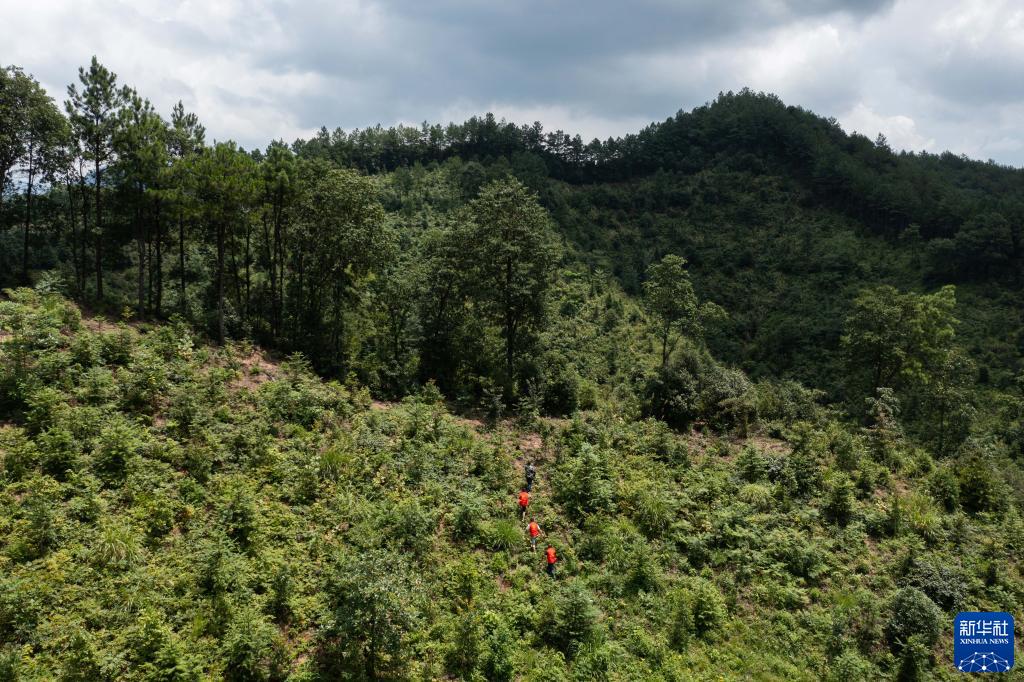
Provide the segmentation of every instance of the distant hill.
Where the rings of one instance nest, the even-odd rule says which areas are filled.
[[[1019,302],[1024,272],[1024,171],[949,154],[895,153],[884,140],[846,134],[835,121],[783,103],[777,96],[746,91],[722,94],[713,102],[621,138],[589,143],[560,131],[545,133],[541,125],[518,126],[486,116],[457,125],[323,132],[293,145],[300,156],[326,158],[376,174],[457,158],[470,163],[461,172],[470,187],[477,163],[491,173],[509,172],[537,191],[580,260],[614,274],[629,293],[638,294],[647,266],[667,253],[682,253],[690,262],[695,282],[702,295],[723,305],[732,317],[712,338],[714,351],[757,375],[790,376],[836,392],[834,354],[852,295],[865,285],[882,282],[927,291],[949,283],[959,285],[961,330],[979,364],[982,380],[1006,387],[1024,367],[1024,320]]]

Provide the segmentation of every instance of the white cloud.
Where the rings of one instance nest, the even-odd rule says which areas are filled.
[[[890,146],[894,148],[915,151],[935,151],[936,144],[934,139],[924,137],[918,132],[914,119],[904,115],[881,115],[862,103],[858,103],[852,110],[838,118],[843,128],[850,132],[857,132],[873,140],[880,133],[886,137]]]

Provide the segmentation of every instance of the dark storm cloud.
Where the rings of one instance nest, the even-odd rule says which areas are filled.
[[[386,0],[361,7],[361,13],[331,13],[327,4],[311,3],[276,7],[272,10],[279,24],[301,40],[261,54],[258,61],[267,68],[289,68],[352,78],[374,78],[386,81],[381,91],[389,97],[385,111],[374,110],[378,116],[417,117],[417,113],[402,108],[443,103],[462,98],[535,104],[552,102],[615,114],[668,115],[688,102],[675,100],[676,92],[657,95],[635,91],[623,99],[623,90],[631,90],[637,74],[620,74],[617,65],[623,58],[683,46],[694,49],[766,31],[796,20],[839,14],[863,17],[882,10],[891,4],[887,0],[776,2],[726,2],[708,0],[686,3],[654,1],[602,4],[577,0],[559,2],[485,3],[461,0],[424,3]],[[344,102],[338,101],[359,118],[375,112],[361,111],[360,102]],[[363,35],[353,36],[353,23],[364,29]]]

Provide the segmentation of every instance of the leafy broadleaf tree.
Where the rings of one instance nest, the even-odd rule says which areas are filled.
[[[954,338],[957,321],[952,315],[955,304],[955,287],[947,286],[932,294],[901,293],[893,287],[884,285],[862,291],[853,302],[853,309],[847,318],[841,345],[852,382],[860,391],[861,395],[874,395],[881,386],[900,390],[909,384],[927,381],[929,372],[949,353]]]
[[[330,680],[342,675],[368,680],[402,679],[409,656],[407,641],[418,620],[412,578],[401,557],[393,553],[377,550],[343,563],[337,570],[327,588],[331,618],[321,632],[321,668]]]
[[[384,389],[397,396],[410,387],[410,382],[417,372],[415,351],[419,322],[417,315],[417,296],[425,276],[419,255],[408,247],[393,263],[389,264],[381,275],[373,284],[373,300],[376,313],[375,325],[378,330],[376,358],[379,362],[380,381]]]
[[[4,193],[11,181],[10,175],[25,155],[29,133],[29,113],[32,106],[33,92],[39,85],[19,67],[9,66],[0,69],[0,209],[2,209]]]
[[[512,399],[518,379],[517,361],[532,345],[543,325],[546,297],[554,273],[557,251],[548,214],[538,202],[537,197],[518,181],[512,179],[495,181],[483,187],[478,196],[470,205],[472,219],[465,246],[471,253],[476,276],[473,294],[487,320],[499,329],[504,343],[505,399]]]
[[[460,356],[455,350],[455,346],[460,340],[460,331],[465,327],[467,315],[466,304],[471,259],[464,248],[465,225],[458,222],[452,225],[425,230],[416,241],[422,264],[422,278],[418,305],[421,333],[419,348],[420,362],[420,380],[434,380],[443,389],[450,390],[454,387]],[[466,343],[463,347],[462,358],[466,355]]]
[[[702,342],[706,322],[726,316],[724,311],[712,302],[699,303],[686,267],[687,261],[679,256],[670,253],[659,262],[651,265],[647,272],[647,280],[644,284],[644,302],[648,311],[656,320],[657,335],[661,342],[661,367],[665,366],[672,351],[678,342],[679,334],[687,334]]]
[[[352,171],[333,167],[318,162],[305,165],[300,171],[301,187],[289,223],[289,265],[291,272],[288,282],[287,304],[291,325],[291,342],[315,361],[319,369],[339,372],[347,367],[350,340],[346,323],[352,310],[359,301],[366,280],[387,262],[394,249],[394,235],[388,227],[372,181]]]
[[[25,190],[25,207],[22,256],[22,280],[27,284],[29,280],[29,255],[30,233],[33,222],[33,205],[34,191],[40,179],[52,182],[59,167],[62,147],[67,144],[68,130],[67,122],[51,98],[35,79],[22,75],[30,81],[26,86],[24,132],[24,151],[21,161]]]

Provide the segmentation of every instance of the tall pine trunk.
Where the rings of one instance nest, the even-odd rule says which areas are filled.
[[[219,343],[223,344],[226,337],[224,302],[224,276],[225,254],[225,236],[226,228],[222,225],[218,225],[217,230],[217,277],[216,285],[217,289],[218,339]]]
[[[88,264],[87,257],[88,235],[89,198],[85,181],[84,170],[84,162],[80,157],[79,162],[79,188],[81,196],[82,224],[81,240],[79,253],[81,258],[80,271],[81,280],[79,286],[84,294],[88,272]]]
[[[185,230],[182,210],[179,208],[178,219],[178,239],[179,243],[178,247],[179,255],[179,294],[180,298],[179,303],[180,311],[183,316],[187,316],[186,283],[186,265],[185,242]]]
[[[145,263],[146,259],[145,242],[140,214],[141,210],[137,203],[134,213],[135,229],[138,262],[137,277],[137,314],[141,319],[145,313]]]
[[[251,300],[251,270],[250,266],[251,256],[251,226],[247,221],[245,236],[245,252],[244,256],[245,262],[245,293],[244,316],[248,322],[249,319]]]
[[[162,247],[163,238],[162,227],[162,223],[161,204],[158,199],[155,211],[155,227],[156,233],[155,240],[156,262],[155,266],[156,288],[155,298],[153,310],[155,315],[159,318],[162,314],[163,276]],[[154,271],[151,265],[151,273]]]
[[[29,269],[28,264],[29,242],[29,237],[31,221],[32,205],[32,194],[35,168],[34,161],[34,143],[30,142],[28,150],[28,178],[26,194],[26,213],[25,217],[22,260],[22,278],[25,285],[29,284]]]
[[[102,224],[101,199],[101,180],[99,154],[99,148],[96,149],[95,174],[95,201],[96,205],[95,236],[95,257],[96,295],[97,301],[102,301],[103,297],[103,283],[102,254],[103,244],[102,233],[103,229]]]
[[[78,250],[78,239],[76,227],[77,222],[74,201],[73,185],[69,174],[65,179],[65,187],[67,192],[68,202],[68,213],[70,234],[69,239],[72,255],[72,264],[74,272],[76,293],[81,294],[80,284],[81,278]]]

